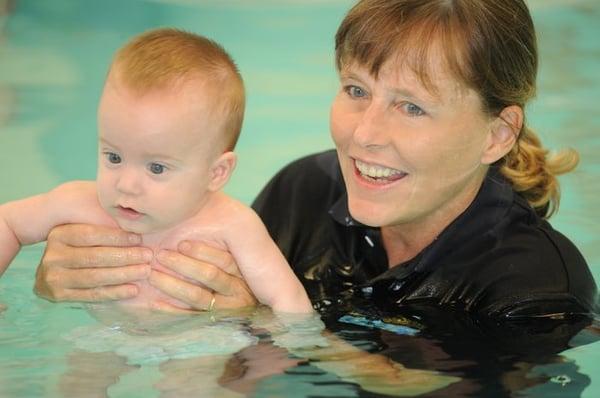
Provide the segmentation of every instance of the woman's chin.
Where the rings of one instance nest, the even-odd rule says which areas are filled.
[[[354,206],[350,204],[349,207],[349,212],[353,219],[367,226],[374,227],[379,227],[386,224],[387,217],[382,212],[378,212],[373,206],[365,205],[356,205]]]

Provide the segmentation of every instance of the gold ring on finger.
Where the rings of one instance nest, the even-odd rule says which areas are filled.
[[[215,306],[216,298],[214,294],[213,294],[209,305],[207,309],[208,312],[212,312],[213,310],[214,304]]]

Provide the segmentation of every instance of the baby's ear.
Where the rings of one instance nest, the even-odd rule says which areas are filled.
[[[214,192],[220,190],[228,181],[235,168],[237,161],[237,156],[234,152],[228,151],[222,154],[214,161],[209,170],[210,176],[208,187],[209,190]]]
[[[500,114],[492,123],[487,145],[482,155],[481,162],[485,164],[492,164],[507,154],[513,147],[517,140],[523,125],[523,112],[522,108],[516,105],[512,105],[503,109]]]

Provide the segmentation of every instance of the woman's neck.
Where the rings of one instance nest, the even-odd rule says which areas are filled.
[[[394,225],[381,227],[381,235],[384,248],[388,258],[388,266],[391,268],[412,259],[416,256],[436,239],[444,229],[466,210],[475,198],[483,182],[483,178],[480,179],[469,187],[465,188],[461,195],[457,196],[453,201],[447,203],[429,214],[425,215],[417,220],[402,223]]]

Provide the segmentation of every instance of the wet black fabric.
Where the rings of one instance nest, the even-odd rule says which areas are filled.
[[[317,306],[341,303],[350,296],[356,296],[385,313],[402,313],[404,309],[414,305],[453,309],[482,316],[487,319],[509,318],[513,319],[543,317],[556,319],[565,316],[587,314],[595,310],[597,289],[590,271],[582,255],[570,241],[538,216],[521,196],[517,194],[495,168],[491,168],[476,198],[469,208],[442,232],[436,240],[410,261],[390,268],[378,229],[365,226],[353,220],[348,211],[345,189],[335,151],[327,151],[295,161],[278,173],[261,192],[253,205]]]

